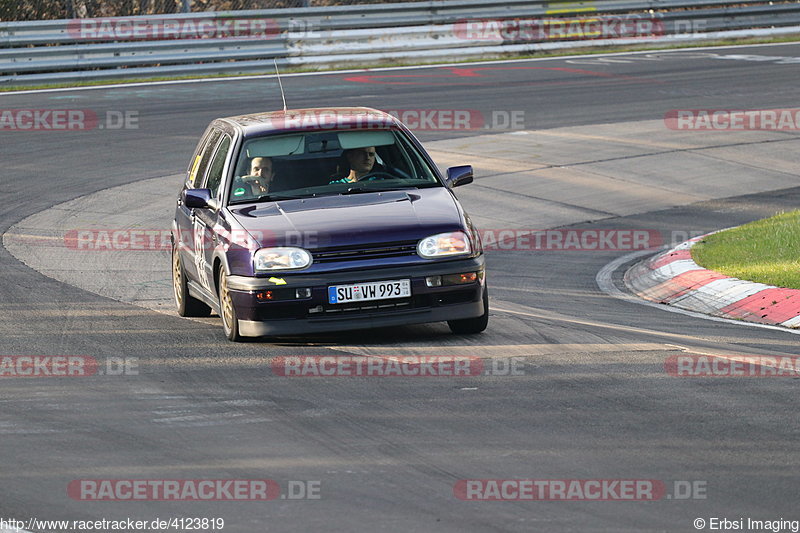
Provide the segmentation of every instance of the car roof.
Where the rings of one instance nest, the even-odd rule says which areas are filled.
[[[316,130],[355,129],[385,129],[402,127],[400,122],[392,116],[382,111],[365,107],[339,107],[335,108],[314,108],[270,111],[222,118],[218,120],[226,123],[241,131],[245,138],[249,137],[297,131]]]

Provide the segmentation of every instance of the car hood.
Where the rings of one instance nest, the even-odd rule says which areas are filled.
[[[234,217],[259,243],[261,247],[276,246],[301,246],[309,249],[343,246],[356,246],[366,244],[416,241],[433,234],[464,229],[461,213],[456,201],[448,189],[444,187],[435,188],[328,196],[237,206],[229,210]]]

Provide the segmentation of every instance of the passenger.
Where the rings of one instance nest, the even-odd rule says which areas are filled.
[[[365,176],[371,173],[384,172],[383,167],[379,164],[376,165],[376,152],[375,147],[366,147],[362,148],[348,149],[343,152],[344,158],[349,168],[349,173],[347,168],[344,169],[340,168],[338,173],[332,177],[330,183],[349,183],[358,181]]]

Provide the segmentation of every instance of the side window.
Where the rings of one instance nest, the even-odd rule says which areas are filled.
[[[213,132],[213,128],[209,126],[203,134],[195,149],[193,156],[187,168],[186,175],[186,181],[192,186],[193,186],[200,160],[204,149],[207,143],[209,138]]]
[[[224,135],[215,154],[211,164],[205,186],[211,190],[211,196],[216,198],[222,179],[225,162],[231,145],[231,139],[226,135]]]
[[[193,162],[189,177],[190,181],[194,187],[200,187],[207,168],[210,161],[219,138],[221,136],[221,132],[217,130],[214,130],[209,137],[203,149],[198,154]]]

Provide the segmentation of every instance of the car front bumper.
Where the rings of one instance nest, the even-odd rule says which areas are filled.
[[[237,312],[240,334],[248,337],[302,334],[415,324],[473,318],[484,314],[483,295],[485,290],[484,259],[483,255],[473,258],[399,267],[377,268],[319,274],[296,274],[270,278],[234,276],[228,277],[228,285]],[[400,279],[411,279],[411,298],[353,302],[345,304],[328,304],[328,286],[335,285]],[[431,276],[443,276],[477,271],[478,281],[462,284],[429,288],[425,279]],[[269,290],[275,299],[268,301],[259,301],[257,294]],[[296,296],[296,290],[310,289],[310,297],[300,298]]]

